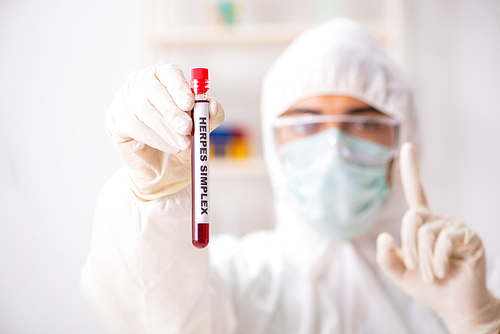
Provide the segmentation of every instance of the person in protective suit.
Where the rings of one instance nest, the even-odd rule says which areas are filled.
[[[480,238],[463,224],[449,217],[436,216],[428,207],[420,182],[414,145],[405,141],[416,141],[416,115],[409,86],[401,71],[385,53],[379,43],[357,24],[347,19],[336,19],[304,32],[279,57],[265,77],[262,94],[262,121],[264,152],[273,188],[276,212],[276,229],[269,231],[257,231],[240,239],[227,235],[215,237],[204,251],[191,245],[190,133],[192,124],[189,114],[194,104],[193,95],[181,70],[173,64],[158,64],[142,71],[133,72],[115,96],[106,118],[106,128],[126,164],[105,185],[98,198],[90,250],[81,278],[82,290],[111,329],[117,333],[445,333],[500,333],[500,300],[492,294],[500,287],[499,272],[492,269],[491,285],[487,286],[485,253]],[[210,98],[210,130],[223,123],[224,112],[220,104]]]

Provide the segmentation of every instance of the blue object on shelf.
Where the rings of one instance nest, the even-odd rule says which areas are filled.
[[[232,128],[224,126],[220,126],[212,131],[210,135],[211,147],[212,152],[211,153],[215,156],[226,156],[226,148],[228,144],[232,137],[233,133]]]

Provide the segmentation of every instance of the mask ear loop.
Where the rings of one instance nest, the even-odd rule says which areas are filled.
[[[394,142],[392,150],[393,151],[393,155],[391,159],[388,164],[387,183],[390,190],[396,185],[400,185],[399,166],[399,152],[401,144],[401,136],[400,127],[401,123],[397,120],[395,120],[394,128],[395,134]]]
[[[276,155],[276,157],[278,161],[278,167],[281,175],[283,175],[285,171],[286,166],[286,162],[284,158],[280,153],[281,147],[279,137],[279,132],[283,125],[279,123],[277,118],[274,123],[273,126],[273,139],[274,151]]]

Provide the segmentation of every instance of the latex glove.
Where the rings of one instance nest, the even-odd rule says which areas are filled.
[[[500,300],[496,299],[486,288],[485,275],[485,256],[483,246],[479,237],[462,224],[448,217],[443,217],[432,214],[429,209],[420,183],[419,170],[414,146],[408,142],[401,147],[400,160],[401,178],[406,200],[409,208],[402,219],[401,238],[402,249],[397,248],[391,235],[387,233],[380,233],[377,242],[377,262],[394,283],[410,296],[428,306],[440,316],[451,333],[500,333]]]
[[[115,145],[129,169],[130,187],[136,196],[144,200],[152,200],[175,193],[190,183],[191,136],[192,122],[190,114],[194,104],[194,96],[183,73],[176,65],[161,63],[146,69],[132,72],[124,84],[115,95],[107,115],[106,128]],[[209,106],[210,131],[222,123],[224,119],[224,112],[221,106],[215,99],[211,98]]]

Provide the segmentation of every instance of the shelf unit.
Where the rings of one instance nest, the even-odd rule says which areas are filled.
[[[172,4],[179,0],[144,0],[139,3],[142,41],[142,60],[148,60],[148,54],[154,53],[160,50],[182,48],[193,48],[237,46],[251,46],[260,47],[282,45],[287,45],[302,32],[317,23],[303,24],[297,24],[292,22],[284,23],[247,23],[228,25],[208,23],[199,25],[186,25],[179,27],[168,25],[166,12],[174,10]],[[398,60],[403,61],[402,53],[403,11],[403,0],[379,0],[383,14],[383,19],[379,20],[357,20],[362,24],[387,47],[388,51]],[[331,0],[335,5],[350,2],[360,5],[359,1],[345,0]],[[198,4],[204,3],[208,5],[209,1],[197,0]]]
[[[149,66],[158,61],[158,54],[167,54],[172,51],[181,50],[212,50],[228,48],[253,48],[284,47],[290,43],[303,31],[318,23],[302,24],[292,23],[269,23],[218,25],[213,24],[172,27],[166,20],[168,10],[172,8],[171,4],[178,0],[145,0],[140,2],[141,24],[141,58],[144,66]],[[381,41],[396,60],[403,62],[402,41],[401,37],[403,24],[402,15],[402,0],[380,0],[383,4],[383,20],[359,21],[363,25],[377,38]],[[214,159],[212,173],[214,177],[242,178],[253,177],[267,177],[267,172],[262,157],[257,156],[241,160],[221,159]],[[200,3],[204,0],[196,0]],[[338,2],[343,0],[331,0]]]
[[[154,49],[186,48],[222,47],[233,46],[249,46],[260,47],[282,45],[287,45],[293,41],[297,36],[308,28],[312,26],[311,24],[291,24],[282,23],[278,24],[269,24],[247,25],[195,27],[173,28],[160,32],[153,33],[147,37],[147,42],[150,47]],[[374,36],[387,45],[394,39],[389,30],[387,30],[378,22],[363,22],[362,24],[370,30]]]

